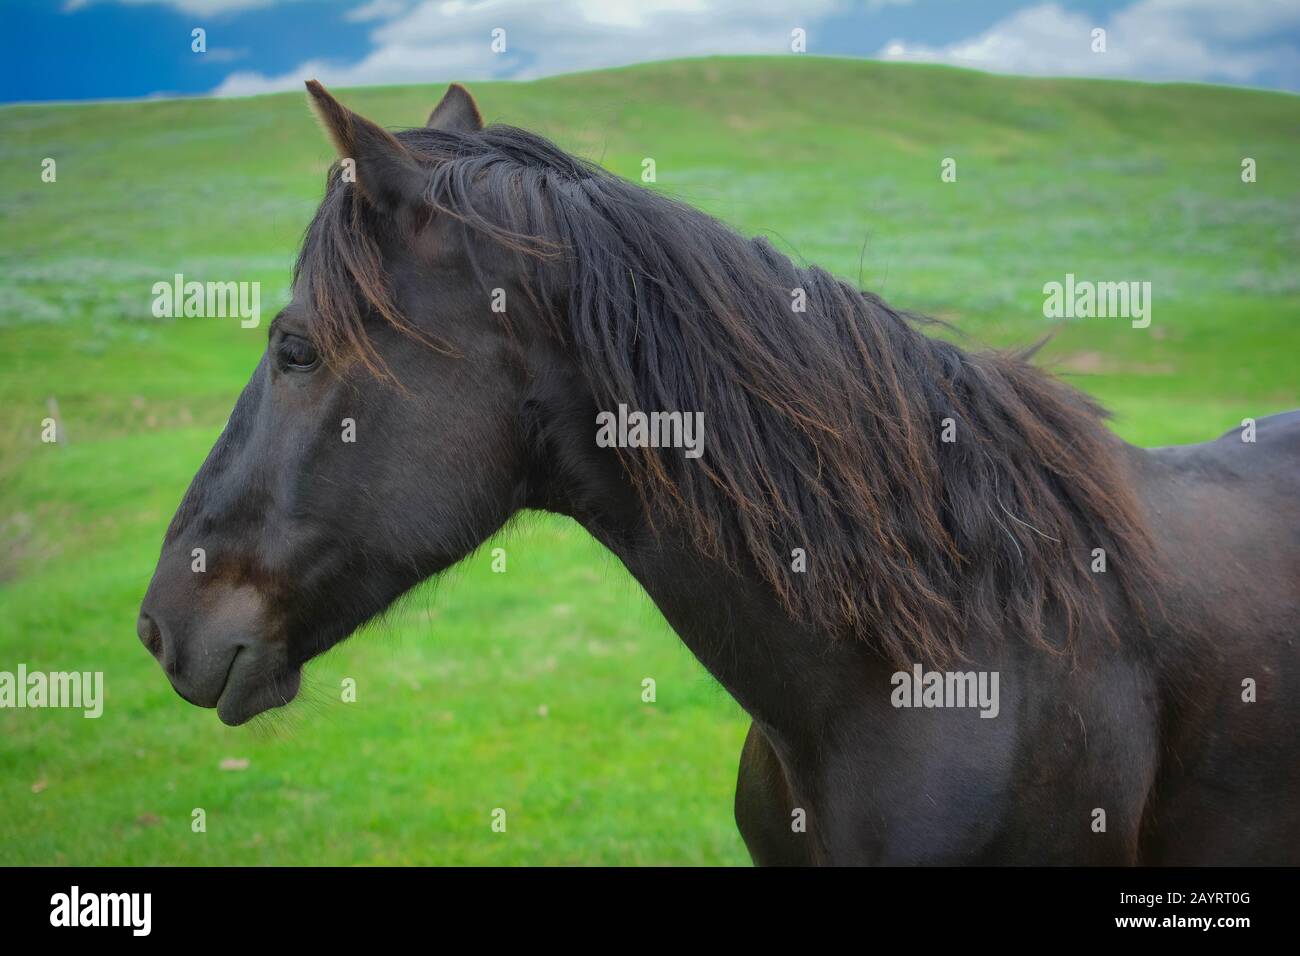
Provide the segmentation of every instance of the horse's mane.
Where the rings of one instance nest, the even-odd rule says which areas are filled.
[[[1139,619],[1138,589],[1154,569],[1150,540],[1119,464],[1119,442],[1104,427],[1098,405],[1029,364],[1027,353],[971,352],[920,332],[916,319],[816,267],[799,268],[762,238],[748,240],[711,217],[567,154],[539,136],[512,127],[492,126],[474,133],[405,130],[399,141],[429,163],[428,199],[434,213],[461,221],[474,264],[490,242],[517,258],[535,305],[581,364],[598,408],[705,413],[705,455],[696,461],[671,448],[622,449],[619,453],[653,520],[677,521],[702,552],[739,567],[751,562],[794,618],[838,635],[863,637],[897,663],[961,659],[963,635],[973,629],[1023,632],[1037,646],[1064,651],[1085,624],[1116,634],[1119,625],[1090,565],[1098,547]],[[402,325],[385,287],[373,230],[383,227],[335,169],[297,266],[306,272],[322,348],[367,351],[363,320],[368,309]],[[806,572],[792,569],[794,548],[806,554]],[[795,289],[806,295],[806,312],[794,311]],[[956,441],[941,440],[949,419]]]

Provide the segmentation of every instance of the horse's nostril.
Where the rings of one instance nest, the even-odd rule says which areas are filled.
[[[162,652],[162,637],[160,628],[157,624],[148,614],[141,612],[137,622],[137,632],[144,646],[156,657],[160,656]]]

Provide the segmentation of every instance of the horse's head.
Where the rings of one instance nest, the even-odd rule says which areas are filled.
[[[526,502],[528,467],[523,410],[541,344],[531,342],[518,320],[531,301],[500,242],[474,247],[463,218],[439,213],[432,185],[437,162],[417,141],[452,154],[483,127],[469,93],[453,86],[423,129],[393,135],[344,108],[316,83],[311,84],[313,104],[342,158],[332,171],[326,197],[307,235],[288,306],[270,324],[266,351],[170,525],[138,622],[139,635],[184,699],[217,710],[224,723],[237,724],[296,695],[303,663],[337,643],[420,581],[466,556]],[[509,321],[493,304],[509,301]]]

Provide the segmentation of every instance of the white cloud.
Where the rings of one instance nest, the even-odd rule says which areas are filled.
[[[845,7],[848,0],[553,0],[544,4],[531,0],[424,0],[412,8],[387,17],[370,33],[375,49],[352,65],[311,60],[284,74],[270,76],[257,72],[233,72],[215,91],[217,95],[244,95],[300,88],[304,79],[315,78],[329,85],[345,86],[485,79],[504,76],[520,79],[668,58],[713,54],[788,53],[792,28],[807,28],[811,47],[815,45],[814,21]],[[490,48],[493,28],[506,29],[507,53],[495,55]],[[372,0],[352,13],[369,18],[384,0]]]
[[[1129,77],[1162,80],[1210,80],[1248,82],[1266,71],[1300,71],[1300,55],[1294,47],[1267,43],[1244,49],[1239,45],[1300,27],[1300,4],[1293,0],[1240,0],[1228,5],[1215,0],[1140,0],[1103,21],[1048,3],[1019,10],[974,37],[941,47],[911,44],[893,39],[879,52],[882,58],[944,63],[993,71],[1022,74]],[[1092,51],[1092,32],[1096,28],[1106,29],[1106,52]]]

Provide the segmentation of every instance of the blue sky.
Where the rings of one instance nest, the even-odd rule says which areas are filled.
[[[0,49],[0,101],[63,100],[209,94],[232,96],[298,88],[309,76],[337,86],[502,78],[520,79],[681,56],[745,53],[790,54],[791,29],[805,29],[808,53],[948,63],[1007,73],[1201,81],[1300,90],[1300,0],[690,0],[7,0]],[[191,30],[206,30],[206,53],[191,51]],[[491,49],[493,29],[505,29],[505,52]],[[1092,30],[1106,30],[1106,51],[1094,52]]]

